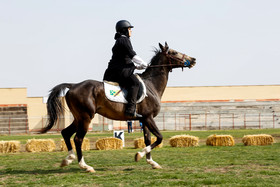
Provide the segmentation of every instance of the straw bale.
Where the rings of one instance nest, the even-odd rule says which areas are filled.
[[[0,153],[15,153],[20,151],[20,141],[0,141]]]
[[[234,138],[230,135],[217,135],[213,134],[215,135],[211,135],[207,138],[206,143],[206,145],[215,146],[234,146],[235,144]]]
[[[169,140],[170,145],[173,147],[184,147],[199,146],[199,138],[195,136],[187,135],[176,135],[172,137]]]
[[[134,139],[134,144],[135,148],[142,148],[146,147],[144,140],[144,137],[140,138]],[[154,143],[156,141],[156,137],[151,137],[151,143]],[[163,142],[160,142],[162,143],[155,147],[157,148],[161,148],[163,146]]]
[[[123,141],[120,139],[112,137],[106,137],[108,138],[103,138],[96,141],[96,148],[99,150],[109,150],[122,149],[123,147]]]
[[[29,139],[27,142],[26,147],[26,151],[31,152],[51,152],[55,150],[56,148],[56,147],[55,143],[53,139]]]
[[[88,138],[84,138],[82,145],[82,150],[85,151],[90,150],[90,140]],[[68,151],[67,148],[66,144],[65,143],[64,139],[61,139],[61,147],[60,145],[61,151]],[[73,148],[74,151],[75,149],[75,144],[73,140],[74,139],[69,140],[71,141],[71,144]]]
[[[271,145],[275,142],[274,138],[270,135],[266,134],[260,134],[256,135],[246,135],[242,138],[242,142],[243,142],[245,146],[256,145]]]

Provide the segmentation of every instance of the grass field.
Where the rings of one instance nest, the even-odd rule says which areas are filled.
[[[36,153],[23,152],[12,154],[0,154],[0,186],[110,186],[279,186],[280,182],[280,142],[280,129],[266,129],[262,130],[242,130],[220,131],[191,131],[163,132],[164,140],[164,147],[153,150],[152,154],[154,159],[164,168],[159,170],[154,170],[149,166],[143,158],[140,162],[134,162],[134,155],[139,149],[133,149],[133,139],[143,136],[139,133],[125,134],[126,148],[122,150],[104,151],[92,150],[83,152],[87,163],[95,168],[96,173],[87,173],[80,170],[76,160],[71,166],[64,168],[59,167],[60,163],[66,156],[66,152]],[[245,146],[241,143],[241,139],[244,135],[251,134],[261,134],[259,133],[272,134],[278,142],[271,146]],[[169,146],[168,140],[171,136],[180,134],[188,134],[200,137],[200,146],[187,148],[174,148]],[[232,147],[213,147],[205,145],[205,139],[212,134],[230,134],[236,139],[236,145]],[[42,135],[0,136],[0,140],[20,140],[22,144],[25,144],[27,139],[34,138],[52,138],[58,143],[62,137],[59,134],[53,135]],[[91,133],[86,136],[92,141],[96,141],[99,138],[112,136],[111,132],[109,133]]]

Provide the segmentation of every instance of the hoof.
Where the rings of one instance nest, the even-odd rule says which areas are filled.
[[[64,159],[61,164],[60,167],[64,167],[69,165],[67,161],[67,160]]]
[[[135,158],[136,163],[137,162],[142,158],[140,154],[138,153],[140,152],[136,153]]]
[[[87,172],[92,173],[94,173],[97,172],[93,169],[89,169],[91,170],[87,170]]]

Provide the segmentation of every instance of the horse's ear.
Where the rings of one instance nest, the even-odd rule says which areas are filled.
[[[159,46],[162,51],[164,51],[164,48],[162,44],[160,43],[159,42]]]
[[[167,51],[169,48],[168,44],[167,43],[166,41],[165,43],[165,47]]]

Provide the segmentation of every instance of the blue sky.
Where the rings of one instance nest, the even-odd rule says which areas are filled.
[[[280,1],[274,0],[186,0],[182,1],[150,0],[133,1],[125,0],[116,1],[110,0],[99,1],[91,0],[11,0],[7,1],[1,0],[0,5],[0,88],[23,87],[28,87],[28,96],[47,96],[50,89],[56,85],[65,82],[75,83],[88,79],[102,80],[104,72],[111,57],[111,49],[114,43],[115,24],[118,20],[127,19],[135,26],[131,40],[136,53],[145,60],[149,62],[153,55],[153,48],[166,41],[171,48],[197,58],[197,64],[193,69],[175,70],[170,74],[168,86],[216,86],[239,85],[263,85],[280,84],[280,23]]]

